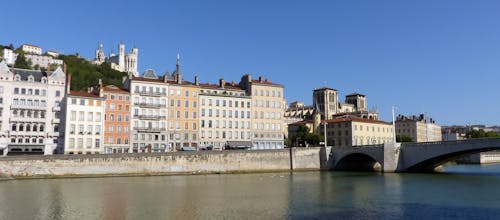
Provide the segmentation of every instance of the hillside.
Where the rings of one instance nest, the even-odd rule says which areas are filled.
[[[78,57],[74,55],[60,55],[58,58],[63,60],[67,67],[67,74],[71,74],[71,86],[72,90],[84,90],[87,88],[98,84],[99,77],[103,80],[103,85],[114,85],[120,87],[122,86],[122,78],[128,74],[123,72],[122,72],[111,69],[110,63],[104,63],[100,65],[96,65],[82,58]]]

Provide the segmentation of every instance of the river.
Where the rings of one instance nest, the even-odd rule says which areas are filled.
[[[17,180],[0,182],[0,219],[333,219],[482,219],[500,219],[500,165],[455,165],[444,167],[444,173],[432,174],[388,174],[374,173],[328,172],[265,173],[251,174],[140,177],[83,178],[65,179]]]

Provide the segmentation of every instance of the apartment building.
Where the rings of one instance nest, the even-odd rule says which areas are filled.
[[[167,120],[168,82],[168,77],[158,77],[153,70],[148,70],[141,76],[137,77],[130,74],[124,83],[124,88],[130,92],[131,102],[130,121],[131,119],[131,130],[130,134],[131,138],[130,142],[132,145],[132,152],[157,152],[174,151],[173,146],[167,146],[168,141],[167,124]]]
[[[169,143],[168,146],[172,147],[176,150],[181,150],[182,147],[199,147],[198,137],[199,139],[199,99],[200,89],[197,84],[197,78],[195,79],[195,83],[188,82],[183,80],[179,70],[179,68],[173,73],[173,80],[168,81],[169,85],[168,124]]]
[[[104,153],[103,141],[104,139],[104,124],[105,100],[102,91],[88,90],[90,91],[77,91],[69,90],[69,86],[64,111],[66,116],[64,132],[64,148],[61,153],[68,154],[95,154]],[[102,90],[102,86],[98,87]]]
[[[130,92],[112,85],[108,86],[104,86],[102,90],[104,94],[103,97],[105,100],[105,113],[104,118],[105,122],[104,137],[104,153],[125,153],[132,152],[131,146],[129,142],[130,140]]]
[[[396,136],[403,136],[410,137],[413,142],[425,142],[442,141],[442,137],[441,126],[435,122],[432,118],[427,118],[424,113],[417,116],[416,115],[408,116],[398,115],[395,122],[396,128]]]
[[[282,128],[284,125],[284,117],[285,108],[284,89],[283,85],[277,84],[261,77],[253,81],[250,74],[246,74],[241,78],[240,87],[246,90],[248,94],[251,94],[252,128],[252,139],[253,145],[252,149],[282,149],[284,146],[284,132]]]
[[[341,118],[326,120],[322,121],[327,123],[326,127],[327,133],[327,144],[330,146],[339,146],[346,147],[353,146],[372,145],[388,143],[393,141],[392,123],[372,119],[368,119],[355,117],[350,117],[348,118]]]
[[[36,70],[30,70],[13,68],[9,68],[3,60],[0,64],[0,114],[1,118],[0,127],[0,149],[4,155],[23,154],[53,154],[59,144],[60,148],[63,142],[59,140],[60,135],[61,111],[61,103],[65,95],[66,75],[60,67],[52,72],[48,72]]]
[[[204,147],[212,147],[216,150],[231,148],[245,149],[252,148],[251,136],[251,97],[247,95],[247,92],[234,82],[228,84],[224,79],[220,79],[219,84],[200,84],[200,98],[201,102],[200,111],[200,145]]]

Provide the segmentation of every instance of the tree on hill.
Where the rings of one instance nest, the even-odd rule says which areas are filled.
[[[472,130],[468,132],[467,133],[467,138],[487,138],[500,137],[500,134],[493,131],[486,132],[482,129],[478,130]]]
[[[75,55],[60,55],[59,59],[62,59],[67,66],[67,74],[71,74],[72,79],[71,86],[72,90],[85,90],[89,87],[94,86],[98,84],[99,79],[103,79],[103,84],[108,85],[114,85],[118,87],[122,87],[122,78],[128,74],[123,72],[122,72],[111,69],[110,63],[104,63],[100,65],[96,65],[86,60]]]
[[[24,55],[23,53],[19,53],[16,59],[14,66],[16,68],[27,69],[31,69],[31,61],[28,61]]]

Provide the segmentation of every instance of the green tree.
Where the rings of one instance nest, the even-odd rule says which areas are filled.
[[[470,138],[489,138],[500,137],[500,134],[492,131],[486,132],[482,129],[478,129],[480,130],[471,130],[468,132],[467,133],[467,137]]]
[[[23,53],[19,53],[15,62],[15,63],[14,67],[16,68],[27,69],[31,69],[31,62],[26,59]]]
[[[396,141],[399,142],[413,142],[413,139],[411,137],[402,135],[398,135],[397,137],[396,135]]]
[[[312,133],[308,127],[304,125],[299,125],[299,127],[295,135],[295,140],[290,140],[293,142],[297,144],[301,144],[302,146],[306,146],[306,143],[313,146],[318,145],[320,144],[318,143],[324,140],[324,139],[323,135],[316,133]]]

